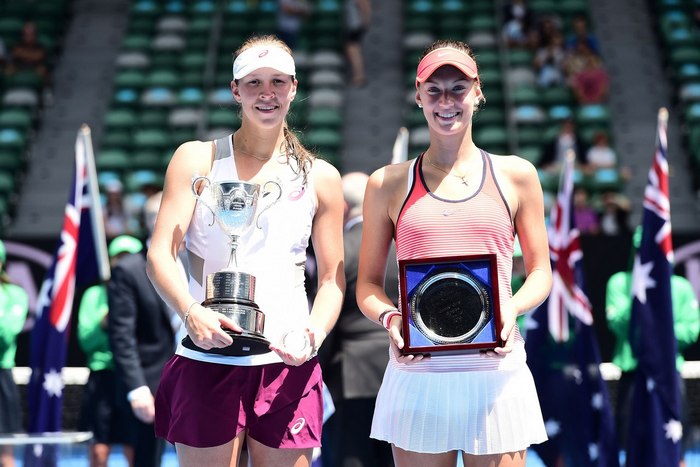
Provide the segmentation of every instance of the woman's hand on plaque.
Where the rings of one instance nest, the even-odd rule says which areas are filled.
[[[233,321],[220,313],[217,313],[196,303],[191,309],[188,318],[185,322],[186,330],[195,345],[205,350],[213,348],[223,348],[232,344],[232,338],[224,329],[229,329],[240,334],[243,330]]]
[[[402,335],[402,318],[399,314],[391,318],[389,325],[390,347],[396,359],[399,363],[408,363],[406,364],[417,362],[429,357],[427,355],[419,354],[403,354],[401,349],[404,347],[404,341]]]
[[[500,335],[500,338],[502,345],[493,349],[490,349],[482,352],[484,355],[493,357],[504,356],[512,351],[515,333],[516,316],[515,312],[511,306],[507,305],[508,306],[502,306],[501,310],[502,322],[502,327]]]

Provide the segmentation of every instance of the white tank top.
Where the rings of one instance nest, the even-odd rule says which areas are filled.
[[[258,227],[254,224],[241,236],[236,255],[239,269],[256,277],[255,301],[265,315],[264,336],[273,343],[278,343],[284,331],[305,327],[310,313],[304,281],[304,267],[306,260],[306,251],[311,234],[312,220],[317,209],[317,199],[310,175],[305,186],[303,177],[288,165],[288,172],[277,181],[281,185],[282,195],[278,201],[259,215]],[[206,275],[222,270],[227,266],[230,250],[227,236],[213,219],[211,211],[198,200],[185,239],[190,264],[189,289],[193,297],[201,302],[205,300]],[[258,355],[238,357],[223,356],[190,350],[179,344],[176,354],[197,360],[216,363],[247,366],[281,362],[280,358],[274,352]],[[215,140],[215,158],[208,178],[213,181],[239,180],[233,154],[232,137]],[[258,213],[276,197],[278,192],[273,189],[269,196],[260,196],[258,202]],[[212,205],[211,190],[206,186],[200,196]]]

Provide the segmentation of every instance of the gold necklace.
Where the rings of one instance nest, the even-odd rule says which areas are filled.
[[[445,170],[434,163],[426,153],[425,157],[426,157],[430,165],[434,167],[442,172],[446,174],[460,179],[463,184],[464,184],[466,188],[469,185],[467,180],[466,179],[467,175],[460,175],[454,174]]]
[[[276,156],[275,154],[272,154],[266,157],[261,157],[256,155],[252,153],[247,152],[239,148],[237,148],[237,146],[235,142],[235,136],[234,134],[232,140],[234,151],[235,153],[239,153],[245,156],[253,158],[262,162],[266,162],[270,160],[272,158]]]
[[[251,153],[249,153],[240,149],[236,150],[234,147],[234,151],[248,157],[250,157],[260,161],[265,162],[269,161],[274,155],[275,154],[265,157],[263,157],[257,156]]]

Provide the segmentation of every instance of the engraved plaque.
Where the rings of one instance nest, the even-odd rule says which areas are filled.
[[[442,352],[447,353],[460,353],[493,348],[501,345],[499,336],[501,327],[498,290],[497,264],[495,255],[432,258],[399,261],[404,345],[403,353],[409,354]]]

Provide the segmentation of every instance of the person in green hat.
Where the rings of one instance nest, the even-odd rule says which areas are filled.
[[[106,284],[99,284],[89,288],[85,291],[81,300],[78,315],[78,342],[85,355],[90,374],[84,390],[78,426],[80,431],[93,431],[93,437],[89,450],[90,467],[106,466],[112,444],[123,444],[124,454],[130,466],[133,466],[133,452],[128,437],[127,421],[116,407],[115,400],[116,375],[107,332],[108,305]],[[138,253],[144,248],[142,242],[133,236],[122,235],[114,238],[109,244],[108,251],[111,266],[124,255]]]
[[[4,243],[0,240],[0,433],[16,433],[22,431],[22,420],[20,394],[12,375],[12,369],[15,365],[16,345],[16,338],[21,331],[25,322],[28,310],[28,294],[20,287],[12,283],[6,271],[6,249]],[[13,467],[15,463],[12,447],[3,445],[0,449],[0,465]]]
[[[637,366],[637,361],[633,354],[629,339],[629,328],[631,313],[633,279],[631,270],[616,272],[609,278],[606,288],[606,315],[608,326],[615,336],[616,340],[611,361],[621,370],[617,393],[617,401],[615,413],[617,431],[621,446],[625,446],[634,382],[634,372]],[[673,274],[671,278],[671,295],[673,311],[674,329],[677,345],[676,366],[679,374],[682,402],[682,422],[685,427],[687,419],[687,411],[684,382],[680,374],[684,361],[683,352],[691,345],[697,341],[700,333],[700,312],[697,298],[690,282],[685,277]],[[640,244],[643,230],[639,227],[634,231],[632,256],[630,264],[634,262],[634,255]]]

